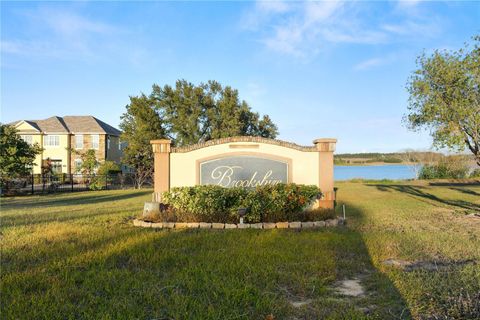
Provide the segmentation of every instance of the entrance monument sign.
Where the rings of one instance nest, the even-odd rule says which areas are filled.
[[[317,185],[322,192],[323,196],[318,202],[318,207],[333,208],[334,201],[333,178],[333,155],[337,140],[329,138],[313,140],[314,146],[302,146],[284,141],[257,137],[240,136],[211,140],[206,142],[184,147],[172,148],[170,140],[155,140],[151,141],[155,158],[154,171],[154,201],[160,201],[161,193],[175,187],[211,184],[227,187],[237,187],[254,188],[258,186],[286,183]]]
[[[238,156],[232,156],[205,161],[200,163],[200,185],[212,184],[224,187],[243,187],[252,188],[265,185],[273,185],[281,183],[288,183],[288,162],[264,158],[257,156],[240,155]]]

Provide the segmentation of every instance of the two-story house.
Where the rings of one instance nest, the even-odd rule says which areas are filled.
[[[90,149],[95,150],[97,160],[100,162],[107,160],[114,161],[120,163],[122,152],[120,137],[121,131],[92,116],[66,116],[62,117],[55,116],[42,120],[23,120],[17,121],[11,124],[17,129],[19,135],[28,143],[37,143],[44,149],[36,158],[33,173],[41,173],[41,167],[48,158],[51,162],[54,173],[78,173],[82,164],[80,155]]]

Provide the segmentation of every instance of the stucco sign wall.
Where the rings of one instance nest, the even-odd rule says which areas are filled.
[[[252,188],[263,185],[283,183],[293,183],[319,186],[323,194],[323,198],[318,202],[321,207],[333,207],[334,196],[333,187],[333,153],[335,149],[336,139],[316,139],[313,146],[302,146],[284,141],[255,137],[243,137],[243,136],[212,140],[207,142],[179,148],[172,148],[170,140],[157,140],[151,141],[155,157],[154,200],[160,201],[161,192],[166,191],[173,187],[188,186],[203,184],[213,184],[225,187],[239,187]]]

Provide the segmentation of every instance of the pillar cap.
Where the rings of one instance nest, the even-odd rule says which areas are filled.
[[[150,140],[150,144],[171,144],[171,140],[167,139],[160,139],[156,140]]]
[[[335,138],[318,138],[313,141],[313,145],[314,143],[315,145],[321,143],[336,143],[337,141],[337,139]]]

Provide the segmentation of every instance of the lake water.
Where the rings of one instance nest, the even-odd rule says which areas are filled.
[[[373,165],[369,166],[334,166],[334,174],[335,180],[347,180],[356,178],[382,180],[383,179],[399,180],[404,179],[412,179],[415,177],[412,169],[407,165]]]

